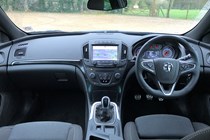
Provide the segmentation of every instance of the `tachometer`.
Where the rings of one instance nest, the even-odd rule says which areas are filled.
[[[162,50],[162,56],[165,58],[173,58],[175,55],[175,49],[174,51],[173,47],[169,46],[165,46]]]

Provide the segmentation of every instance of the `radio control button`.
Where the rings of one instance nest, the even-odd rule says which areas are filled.
[[[97,61],[92,61],[93,65],[96,65],[97,63]]]
[[[116,65],[118,64],[118,61],[115,61],[113,62],[115,66]]]
[[[100,74],[98,75],[100,80],[103,80],[103,76],[104,75]]]
[[[109,74],[107,78],[109,79],[107,80],[111,80],[111,74]]]

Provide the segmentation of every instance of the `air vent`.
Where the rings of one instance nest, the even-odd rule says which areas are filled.
[[[0,52],[0,63],[1,65],[4,61],[5,59],[4,55],[5,56],[3,52]]]
[[[121,55],[121,59],[126,59],[127,57],[127,45],[126,47],[123,43],[122,48],[121,52],[122,50]]]
[[[209,52],[206,56],[206,61],[209,65],[210,63],[210,54]]]
[[[22,43],[17,45],[20,47],[21,46],[25,46],[29,44],[27,43]]]
[[[87,43],[83,48],[83,56],[85,59],[89,59],[89,48]]]
[[[26,50],[26,48],[19,48],[21,49],[17,49],[15,52],[14,56],[16,57],[21,56],[25,56]]]

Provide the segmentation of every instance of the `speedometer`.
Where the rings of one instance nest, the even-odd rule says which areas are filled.
[[[173,58],[175,55],[175,49],[174,51],[173,47],[169,46],[165,46],[162,50],[162,56],[165,58]]]

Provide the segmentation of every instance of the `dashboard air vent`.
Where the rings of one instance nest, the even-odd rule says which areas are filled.
[[[89,51],[88,44],[86,44],[83,48],[83,56],[85,59],[89,59]]]
[[[15,57],[21,56],[25,56],[26,50],[26,48],[19,48],[21,49],[17,49],[14,54]]]
[[[4,62],[5,58],[4,56],[5,56],[3,52],[0,52],[0,64]]]
[[[127,57],[127,46],[123,44],[122,45],[122,49],[121,52],[122,50],[121,55],[121,59],[126,59]]]

